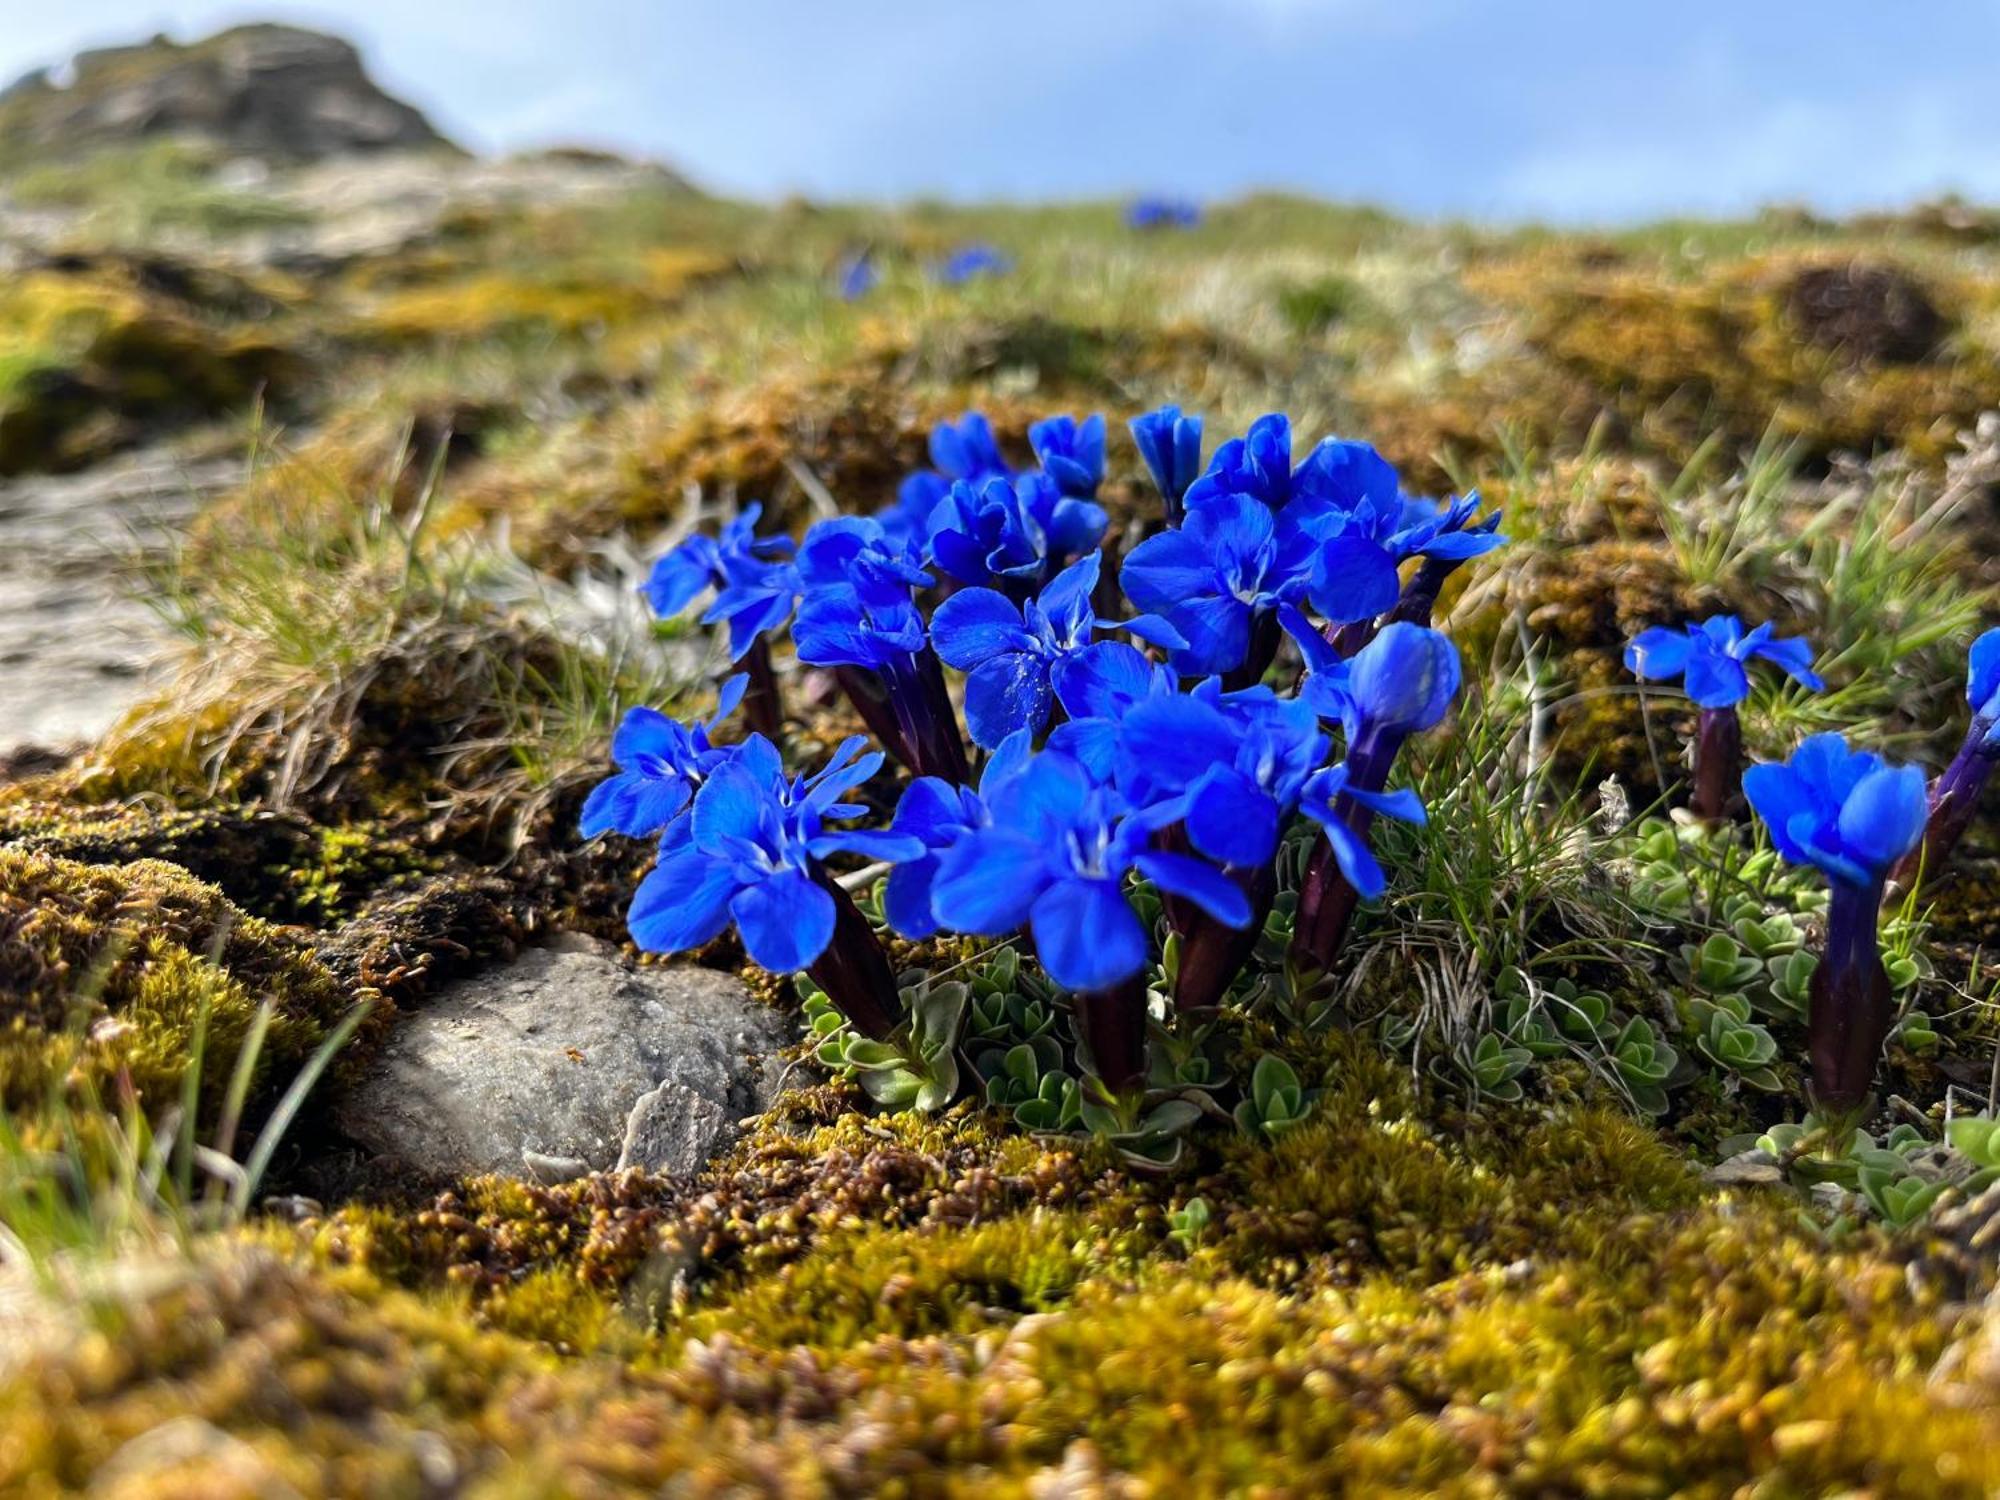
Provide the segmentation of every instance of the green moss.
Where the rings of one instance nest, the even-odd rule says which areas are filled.
[[[172,865],[150,860],[103,868],[0,846],[0,1105],[31,1124],[54,1089],[78,1096],[107,1093],[113,1081],[150,1112],[176,1103],[198,1025],[206,1024],[202,1102],[213,1111],[261,1004],[273,1009],[257,1068],[260,1079],[298,1067],[347,1005],[341,987],[296,939],[231,905],[220,891]]]
[[[102,866],[152,858],[170,862],[217,886],[236,903],[270,920],[318,926],[330,926],[354,914],[370,898],[436,870],[438,859],[377,825],[317,826],[304,818],[248,809],[162,810],[132,803],[86,805],[24,798],[0,801],[0,837],[18,849]]]

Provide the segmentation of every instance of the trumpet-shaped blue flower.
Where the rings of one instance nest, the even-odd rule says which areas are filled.
[[[840,296],[847,301],[858,301],[879,284],[880,274],[870,254],[864,251],[844,258],[836,272],[836,285]]]
[[[1136,444],[1166,504],[1169,523],[1177,523],[1182,512],[1184,495],[1201,474],[1202,418],[1197,415],[1184,416],[1178,406],[1167,405],[1131,420],[1129,426]]]
[[[1329,970],[1346,934],[1358,898],[1380,890],[1381,873],[1366,849],[1366,833],[1377,812],[1420,821],[1422,809],[1411,799],[1384,795],[1385,785],[1396,756],[1407,737],[1433,727],[1446,715],[1460,685],[1461,669],[1456,647],[1440,632],[1405,622],[1392,622],[1343,666],[1329,660],[1331,649],[1294,612],[1286,617],[1313,670],[1303,697],[1319,711],[1342,721],[1347,755],[1337,776],[1318,781],[1305,796],[1306,809],[1321,820],[1327,835],[1310,862],[1295,922],[1294,955]]]
[[[1298,611],[1288,608],[1280,617],[1305,656],[1309,672],[1299,693],[1324,719],[1340,721],[1351,752],[1370,740],[1400,741],[1437,725],[1448,711],[1461,683],[1462,667],[1455,645],[1439,631],[1405,622],[1392,622],[1350,660],[1342,659]]]
[[[1831,892],[1824,953],[1808,984],[1808,1035],[1814,1099],[1831,1116],[1856,1111],[1866,1100],[1894,1014],[1893,990],[1880,958],[1877,925],[1888,872],[1914,851],[1923,837],[1929,810],[1924,776],[1917,768],[1891,766],[1874,753],[1851,751],[1839,733],[1824,733],[1806,738],[1786,763],[1753,766],[1742,779],[1752,806],[1768,827],[1775,847],[1788,862],[1815,866],[1827,876]]]
[[[2000,627],[1981,634],[1968,653],[1966,696],[1974,714],[1959,750],[1931,788],[1929,803],[1931,814],[1924,841],[1923,865],[1935,871],[1947,862],[1979,806],[1984,789],[2000,760]],[[1916,884],[1919,862],[1913,855],[1896,874],[1905,886]]]
[[[1153,828],[1182,825],[1194,850],[1223,865],[1258,868],[1274,858],[1283,824],[1298,807],[1306,782],[1324,762],[1329,744],[1311,707],[1297,700],[1281,700],[1264,687],[1224,694],[1213,678],[1189,694],[1148,699],[1132,708],[1118,727],[1116,773],[1119,790]]]
[[[1067,414],[1043,419],[1029,427],[1029,441],[1045,473],[1053,480],[1062,495],[1086,499],[1094,498],[1102,481],[1105,466],[1106,432],[1103,415],[1094,413],[1080,423]]]
[[[738,673],[721,686],[716,712],[708,721],[687,727],[645,706],[628,710],[612,737],[612,758],[619,771],[595,787],[587,798],[580,819],[580,833],[587,840],[611,831],[635,838],[661,834],[682,814],[706,778],[735,753],[735,747],[714,746],[711,737],[717,726],[735,710],[747,687],[748,676]]]
[[[929,437],[929,452],[935,469],[948,479],[977,483],[992,477],[1012,478],[1014,471],[1004,458],[987,417],[981,412],[968,412],[955,423],[945,422],[934,427]]]
[[[1012,260],[992,245],[976,243],[958,248],[934,268],[934,278],[944,285],[961,285],[982,276],[1003,274],[1011,268]]]
[[[1748,662],[1760,658],[1773,663],[1810,690],[1821,691],[1825,683],[1811,670],[1812,650],[1803,638],[1773,639],[1773,627],[1767,622],[1745,633],[1741,620],[1734,615],[1718,615],[1681,630],[1655,626],[1642,632],[1626,647],[1625,664],[1634,674],[1645,680],[1682,679],[1687,696],[1703,709],[1731,708],[1745,700],[1749,691]]]
[[[1974,720],[1980,731],[1980,739],[1987,748],[2000,754],[2000,627],[1985,632],[1974,642],[1968,654],[1967,699],[1974,712]]]
[[[1474,522],[1479,503],[1476,493],[1444,504],[1402,495],[1396,470],[1369,444],[1328,439],[1316,447],[1294,477],[1300,526],[1322,542],[1314,561],[1309,595],[1316,608],[1335,624],[1359,623],[1390,611],[1401,598],[1400,565],[1416,556],[1437,565],[1427,587],[1432,600],[1450,569],[1507,541],[1497,530],[1498,515]]]
[[[1175,669],[1185,675],[1204,676],[1235,671],[1249,658],[1253,636],[1267,616],[1304,593],[1314,542],[1250,493],[1214,494],[1198,505],[1191,490],[1188,513],[1181,527],[1146,539],[1126,557],[1119,575],[1124,592],[1141,610],[1162,615],[1189,644],[1170,655]]]
[[[725,525],[717,538],[695,533],[657,559],[642,590],[655,613],[664,619],[677,615],[707,589],[725,590],[737,579],[748,579],[764,572],[792,553],[793,543],[784,536],[759,538],[754,530],[763,510],[761,504],[751,503]]]
[[[1248,902],[1240,888],[1214,867],[1196,858],[1148,848],[1149,829],[1130,817],[1120,796],[1069,755],[1046,750],[990,795],[991,824],[965,833],[941,853],[932,894],[933,912],[945,929],[997,937],[1028,926],[1046,971],[1060,984],[1079,992],[1103,991],[1137,975],[1149,958],[1148,934],[1124,894],[1124,878],[1134,870],[1170,894],[1183,897],[1227,926],[1242,927],[1251,919]]]
[[[1827,732],[1806,738],[1786,763],[1755,765],[1744,774],[1744,787],[1753,808],[1768,826],[1775,848],[1789,862],[1817,867],[1833,882],[1865,887],[1881,885],[1891,867],[1918,844],[1927,818],[1926,778],[1917,767],[1890,765],[1873,752],[1851,751],[1839,733]]]
[[[1427,820],[1426,810],[1415,791],[1405,788],[1390,792],[1358,785],[1353,764],[1346,760],[1315,772],[1301,791],[1301,809],[1320,826],[1338,868],[1349,886],[1361,899],[1376,900],[1386,888],[1386,878],[1365,837],[1366,828],[1356,829],[1346,807],[1350,803],[1373,815],[1388,816],[1423,827]]]
[[[977,790],[934,777],[918,777],[901,797],[889,831],[917,839],[925,852],[898,862],[887,877],[883,905],[890,925],[905,938],[919,940],[935,934],[939,924],[932,907],[932,892],[941,853],[971,831],[990,826],[992,817],[987,798],[1028,764],[1032,753],[1032,736],[1024,730],[1003,740],[983,769]]]
[[[913,549],[892,540],[883,526],[873,519],[844,517],[818,523],[808,534],[799,556],[798,571],[807,595],[792,633],[800,660],[815,665],[849,665],[882,670],[922,650],[926,643],[924,621],[914,602],[914,590],[932,583]]]
[[[1050,676],[1056,698],[1068,717],[1050,733],[1049,747],[1080,760],[1098,780],[1108,781],[1114,777],[1119,728],[1128,712],[1138,704],[1156,697],[1172,697],[1178,693],[1178,680],[1169,667],[1153,662],[1131,645],[1116,641],[1099,641],[1059,658]]]
[[[990,749],[1018,730],[1039,731],[1047,721],[1054,696],[1052,677],[1063,662],[1089,646],[1100,625],[1091,603],[1101,567],[1101,554],[1093,552],[1064,570],[1036,597],[1020,605],[996,591],[982,588],[962,589],[938,606],[931,624],[931,641],[942,661],[967,673],[964,717],[975,742]],[[1141,616],[1120,627],[1167,646],[1181,639],[1161,618]]]
[[[1203,217],[1200,206],[1189,199],[1147,196],[1134,200],[1127,209],[1126,220],[1129,228],[1146,231],[1174,228],[1185,229],[1196,227]]]
[[[931,552],[939,567],[962,583],[1002,587],[1018,594],[1038,586],[1054,568],[1097,547],[1109,522],[1104,510],[1093,501],[1063,494],[1050,476],[1035,470],[1012,479],[990,478],[979,484],[957,481],[933,511],[928,524]]]
[[[1290,500],[1294,488],[1291,461],[1292,434],[1288,416],[1273,412],[1257,419],[1244,437],[1227,440],[1214,453],[1206,470],[1185,490],[1184,503],[1190,511],[1201,504],[1227,496],[1247,496],[1276,511]]]
[[[817,960],[834,936],[837,907],[819,862],[837,851],[890,860],[920,856],[923,845],[913,837],[881,831],[826,829],[826,820],[856,817],[866,809],[841,803],[840,797],[872,776],[882,763],[880,752],[860,755],[861,739],[849,740],[817,776],[788,780],[774,746],[756,734],[707,778],[695,795],[686,837],[663,848],[659,862],[638,887],[627,919],[632,935],[642,950],[669,953],[702,946],[734,922],[750,958],[773,972],[790,973]]]

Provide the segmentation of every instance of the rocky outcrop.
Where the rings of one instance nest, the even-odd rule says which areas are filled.
[[[572,934],[558,946],[530,951],[514,963],[449,985],[399,1026],[336,1111],[342,1129],[361,1144],[423,1176],[442,1179],[489,1172],[556,1180],[633,1166],[669,1175],[696,1171],[733,1135],[737,1121],[770,1107],[784,1066],[778,1052],[796,1036],[785,1016],[753,999],[734,976],[695,967],[634,967],[608,946]]]
[[[64,155],[162,137],[196,140],[232,155],[295,163],[379,151],[453,147],[416,108],[385,93],[368,77],[356,48],[341,39],[287,26],[253,25],[233,29],[201,42],[183,45],[161,36],[146,44],[81,53],[74,61],[72,78],[60,84],[46,69],[31,73],[0,93],[0,158],[53,153]]]

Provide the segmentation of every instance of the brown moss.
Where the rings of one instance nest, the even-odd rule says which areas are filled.
[[[1510,389],[1490,391],[1497,412],[1516,415],[1549,440],[1578,440],[1602,411],[1616,415],[1629,439],[1681,457],[1714,431],[1747,445],[1770,429],[1800,439],[1813,454],[1901,447],[1924,461],[1939,462],[1978,413],[2000,402],[2000,362],[1990,350],[1944,339],[1957,295],[1894,264],[1773,256],[1729,265],[1694,280],[1676,281],[1649,267],[1565,270],[1542,259],[1474,271],[1469,284],[1498,302],[1525,309],[1525,340],[1540,360],[1539,368],[1505,364]],[[1842,312],[1826,304],[1842,288]]]

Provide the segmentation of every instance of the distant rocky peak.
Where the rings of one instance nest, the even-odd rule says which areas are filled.
[[[356,48],[340,38],[283,24],[243,25],[198,42],[179,43],[161,35],[146,43],[84,51],[65,70],[36,69],[0,93],[0,158],[31,154],[66,156],[161,137],[191,140],[230,154],[293,164],[379,151],[433,148],[456,150],[417,109],[383,91],[368,75]]]

